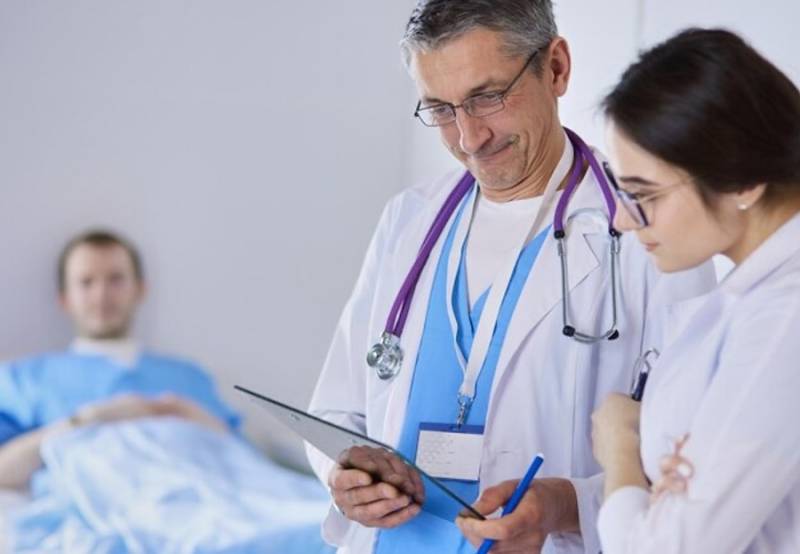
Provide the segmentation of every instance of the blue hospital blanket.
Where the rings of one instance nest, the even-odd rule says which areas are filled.
[[[194,424],[173,418],[157,418],[88,427],[48,440],[41,449],[45,466],[34,490],[34,502],[11,515],[12,531],[11,543],[13,552],[114,554],[119,553],[197,554],[216,553],[312,553],[333,552],[320,539],[320,523],[329,509],[329,495],[316,480],[277,466],[236,436],[214,432]]]

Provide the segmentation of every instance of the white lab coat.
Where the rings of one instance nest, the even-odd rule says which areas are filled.
[[[613,493],[602,508],[599,525],[605,554],[742,553],[797,554],[800,548],[800,410],[800,214],[788,222],[733,271],[713,293],[672,308],[674,336],[653,368],[643,401],[641,419],[641,452],[645,470],[651,481],[660,478],[659,459],[673,451],[672,439],[690,433],[682,452],[695,468],[686,493],[663,496],[650,507],[646,490],[628,486]]]
[[[547,459],[539,475],[572,477],[578,494],[583,542],[577,534],[554,535],[544,551],[597,553],[599,545],[596,528],[602,481],[590,444],[590,414],[609,392],[629,389],[632,377],[632,367],[647,336],[659,334],[651,328],[654,298],[660,289],[670,299],[676,290],[686,297],[706,292],[714,283],[712,267],[660,280],[634,237],[623,237],[620,265],[619,340],[586,346],[562,335],[560,268],[556,242],[550,233],[530,274],[511,321],[496,369],[488,411],[480,475],[481,489],[523,475],[535,453],[542,451]],[[384,210],[351,297],[341,317],[311,403],[310,412],[394,446],[398,443],[436,264],[444,240],[439,240],[419,281],[401,342],[405,355],[400,373],[393,380],[383,381],[365,364],[366,353],[382,332],[393,301],[440,206],[461,175],[455,173],[429,186],[407,189],[392,200]],[[601,333],[610,323],[609,242],[604,229],[586,222],[571,227],[567,246],[573,322],[580,331]],[[323,537],[343,553],[367,553],[373,550],[375,531],[348,521],[333,508],[323,525]],[[569,213],[582,207],[606,207],[590,170],[570,203]],[[334,462],[309,448],[310,463],[324,484]]]

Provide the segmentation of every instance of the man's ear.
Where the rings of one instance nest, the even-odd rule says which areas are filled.
[[[546,65],[544,69],[546,78],[550,80],[550,84],[556,97],[562,97],[567,91],[571,74],[571,56],[568,43],[563,37],[556,37],[547,49],[547,58]]]

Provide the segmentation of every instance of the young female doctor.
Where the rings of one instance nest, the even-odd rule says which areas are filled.
[[[736,267],[712,293],[671,308],[671,337],[652,367],[641,405],[623,395],[612,395],[593,416],[594,455],[605,470],[605,501],[598,519],[604,553],[800,553],[800,317],[800,93],[790,80],[737,36],[722,30],[692,30],[684,32],[647,52],[625,74],[603,104],[610,121],[611,160],[620,193],[615,224],[619,230],[634,231],[662,272],[672,272],[692,267],[719,253],[728,257]]]

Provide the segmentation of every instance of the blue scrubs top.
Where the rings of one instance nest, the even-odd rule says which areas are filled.
[[[468,200],[462,204],[449,231],[438,261],[424,326],[398,449],[411,460],[415,460],[419,427],[421,423],[455,424],[457,415],[457,394],[463,379],[463,372],[453,347],[454,339],[447,311],[447,302],[451,301],[457,325],[456,342],[466,360],[471,349],[474,336],[489,290],[485,291],[470,309],[468,300],[465,261],[465,243],[462,247],[460,261],[453,289],[453,298],[447,299],[447,264],[453,245],[455,232]],[[476,394],[466,424],[481,426],[485,424],[491,388],[498,360],[508,327],[519,297],[547,234],[546,228],[528,244],[520,255],[502,303],[487,355],[477,381]],[[377,554],[424,553],[473,553],[474,551],[454,523],[422,511],[419,515],[402,526],[378,531],[376,550]],[[442,479],[443,483],[466,501],[473,502],[478,498],[479,483]]]
[[[44,355],[0,365],[0,445],[21,434],[70,416],[85,404],[107,400],[114,395],[129,393],[152,397],[167,393],[172,393],[192,400],[223,421],[232,429],[237,429],[241,418],[221,401],[216,392],[212,379],[199,367],[189,362],[143,352],[134,368],[122,366],[103,356],[67,352]]]

